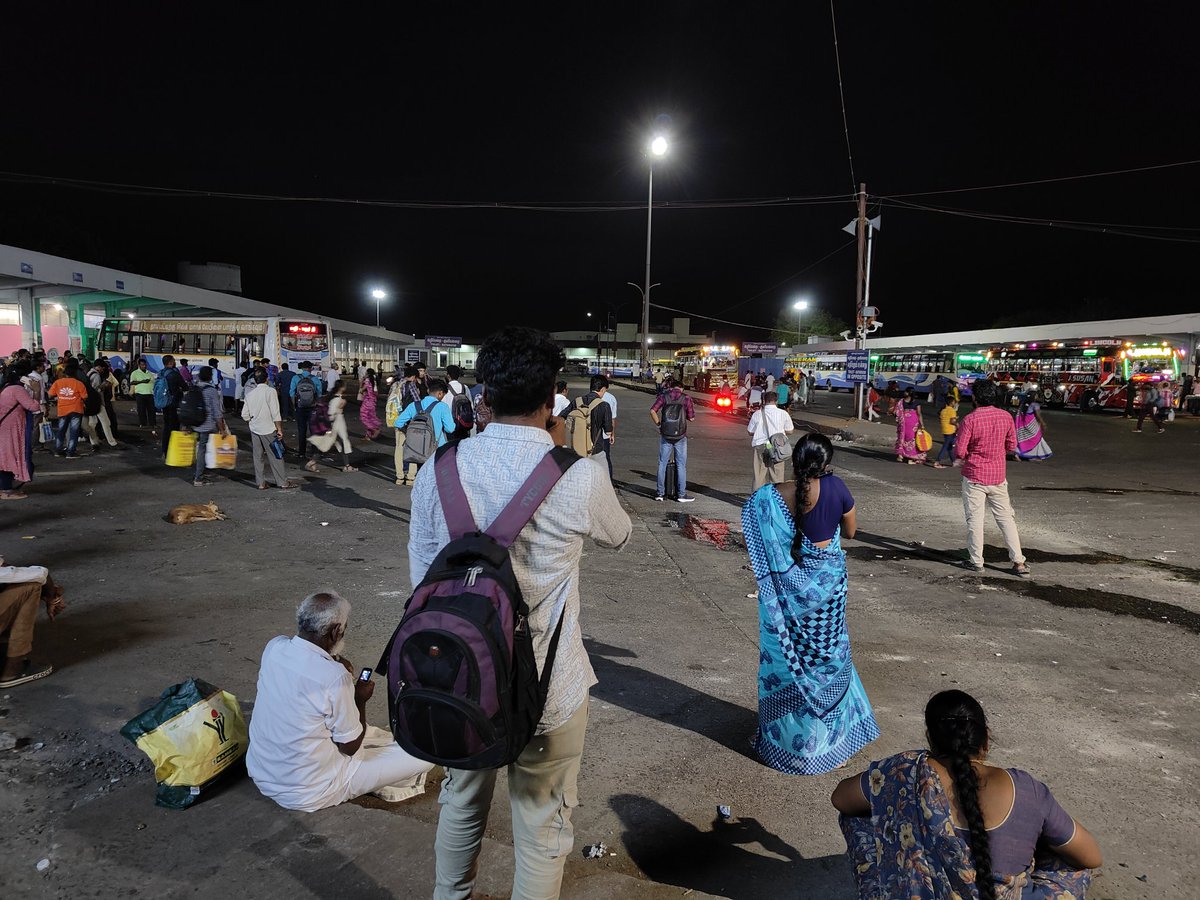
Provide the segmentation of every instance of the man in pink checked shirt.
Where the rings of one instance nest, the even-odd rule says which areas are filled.
[[[999,390],[994,382],[980,379],[971,385],[976,409],[961,420],[954,451],[956,457],[954,465],[963,469],[962,493],[968,536],[968,560],[965,567],[977,573],[984,570],[983,531],[986,511],[990,510],[1003,536],[1016,575],[1028,578],[1031,574],[1022,551],[1014,513],[1009,496],[1006,475],[1006,458],[1016,452],[1016,433],[1012,417],[1005,411],[996,407]]]

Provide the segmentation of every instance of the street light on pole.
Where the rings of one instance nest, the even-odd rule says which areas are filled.
[[[371,290],[371,297],[375,300],[377,309],[377,320],[376,325],[380,328],[380,305],[383,300],[387,298],[387,294],[382,288],[375,288]]]
[[[656,135],[650,143],[648,150],[648,181],[647,228],[646,259],[641,330],[642,334],[642,365],[649,368],[649,298],[652,285],[650,280],[651,264],[651,243],[653,188],[653,172],[654,160],[665,156],[669,148],[668,142],[664,136]]]
[[[792,308],[797,311],[798,317],[798,344],[804,344],[803,327],[803,316],[809,305],[807,299],[799,299],[794,302]]]

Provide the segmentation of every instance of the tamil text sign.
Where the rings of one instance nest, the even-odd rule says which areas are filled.
[[[459,336],[431,336],[427,335],[424,340],[425,346],[428,349],[460,348],[462,344],[462,338]]]
[[[859,384],[866,384],[869,380],[869,351],[865,350],[847,350],[845,377],[848,382]]]
[[[765,354],[772,355],[778,352],[778,344],[774,342],[744,342],[742,345],[742,354]]]

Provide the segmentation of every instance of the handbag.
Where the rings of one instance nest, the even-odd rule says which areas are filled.
[[[270,447],[272,453],[276,459],[284,459],[286,447],[282,439],[276,438],[271,442]]]
[[[166,463],[168,466],[185,468],[194,465],[197,442],[197,435],[193,432],[172,431],[169,438]]]
[[[42,422],[40,426],[41,432],[41,443],[46,444],[53,443],[55,439],[54,428],[47,422]]]
[[[767,465],[774,465],[788,460],[791,456],[792,448],[784,432],[779,432],[767,435],[767,443],[761,447],[764,461]],[[760,422],[763,432],[766,432],[766,408],[760,411]]]
[[[932,446],[932,437],[925,429],[921,428],[916,433],[914,441],[916,447],[919,452],[928,452]]]
[[[237,461],[237,438],[231,434],[225,435],[215,433],[210,435],[206,448],[206,467],[214,469],[235,469]]]

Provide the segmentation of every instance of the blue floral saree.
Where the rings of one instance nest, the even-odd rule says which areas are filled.
[[[938,778],[926,761],[926,751],[909,751],[871,764],[868,770],[870,817],[838,817],[856,879],[859,900],[978,900],[975,869],[969,846],[952,825],[949,802]],[[1033,861],[1024,873],[995,878],[997,900],[1071,900],[1084,897],[1091,880],[1090,871],[1074,869],[1059,858],[1050,854]]]
[[[777,488],[770,484],[753,493],[744,507],[741,522],[757,584],[760,613],[759,724],[753,743],[760,760],[783,773],[813,775],[835,770],[880,735],[870,704],[852,661],[845,619],[847,569],[838,531],[824,549],[803,538],[803,564],[797,564],[790,553],[796,525]]]

